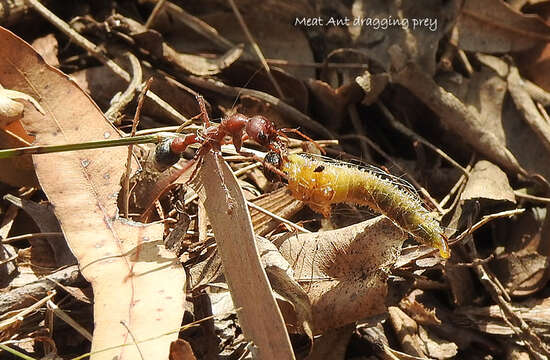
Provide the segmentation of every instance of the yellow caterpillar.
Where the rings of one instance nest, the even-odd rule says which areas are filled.
[[[294,197],[306,203],[310,208],[326,217],[330,215],[331,204],[342,203],[348,203],[367,206],[373,210],[384,215],[390,219],[398,226],[414,237],[417,241],[438,249],[440,254],[444,258],[449,258],[450,252],[446,238],[439,224],[414,193],[405,190],[401,181],[399,186],[394,179],[390,179],[382,175],[380,170],[363,169],[353,165],[307,154],[292,154],[284,158],[277,153],[269,152],[265,161],[279,169],[285,176],[288,182],[288,188]]]

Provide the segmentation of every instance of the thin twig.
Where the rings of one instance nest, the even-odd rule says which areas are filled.
[[[151,25],[160,11],[162,9],[166,2],[166,0],[159,0],[156,4],[148,19],[145,25],[145,28],[148,29],[152,26]]]
[[[363,124],[360,119],[356,104],[349,104],[348,107],[348,113],[353,127],[355,132],[360,135],[365,135]],[[372,162],[372,157],[369,151],[368,147],[366,143],[360,140],[361,153],[363,158],[367,161]]]
[[[460,49],[457,49],[457,51],[458,57],[462,64],[463,64],[465,71],[466,69],[467,74],[471,76],[474,72],[473,67],[470,62],[464,50]]]
[[[117,75],[129,83],[131,79],[129,74],[117,64],[102,53],[100,48],[74,30],[65,22],[54,14],[37,0],[24,0],[41,15],[67,36],[75,43],[86,50],[93,56],[110,69]],[[180,124],[187,122],[188,119],[153,92],[148,92],[148,97],[161,107],[169,118]]]
[[[496,276],[489,271],[483,263],[472,267],[478,275],[480,281],[488,292],[493,300],[498,304],[503,314],[503,318],[513,324],[512,329],[517,332],[519,338],[529,345],[527,347],[536,359],[545,359],[550,355],[550,351],[540,338],[518,314],[516,314],[510,305],[510,297]],[[467,242],[466,250],[469,250],[469,255],[472,260],[479,258],[476,247],[471,235],[469,235],[470,241]]]
[[[133,145],[131,143],[128,147],[128,153],[126,165],[126,172],[124,178],[123,187],[124,201],[123,206],[124,204],[123,212],[126,218],[129,218],[129,213],[130,182],[130,178],[133,149]],[[134,136],[136,131],[144,101],[146,93],[147,93],[152,82],[153,78],[149,78],[142,90],[140,94],[136,111],[133,120],[132,129],[130,137]]]
[[[444,215],[451,211],[455,207],[456,203],[460,200],[460,195],[464,189],[466,185],[468,177],[464,174],[461,174],[460,178],[456,182],[446,196],[441,200],[440,205],[444,208],[456,192],[457,195],[447,209],[444,209]],[[475,153],[472,153],[470,160],[466,168],[465,168],[468,173],[470,173],[476,158]]]
[[[142,81],[142,70],[141,65],[138,59],[132,53],[128,52],[126,55],[130,62],[132,69],[132,79],[129,84],[127,88],[115,101],[111,101],[111,105],[109,109],[105,112],[105,115],[109,121],[116,124],[116,120],[122,112],[125,107],[132,101]]]
[[[400,123],[383,103],[379,101],[377,104],[379,108],[386,117],[394,129],[411,138],[418,141],[426,146],[431,149],[458,169],[467,176],[469,176],[469,172],[448,155],[447,154],[424,138],[405,126],[401,123]]]
[[[120,324],[124,326],[127,330],[127,331],[136,347],[138,352],[139,353],[142,360],[145,360],[137,341],[132,332],[125,322],[124,321],[120,321]]]
[[[321,62],[323,63],[311,62],[294,62],[282,59],[266,59],[267,63],[272,65],[294,67],[304,67],[319,68],[342,69],[367,69],[370,67],[368,64],[358,63],[336,63],[328,62],[330,63]]]
[[[64,233],[60,232],[45,232],[43,233],[33,233],[16,236],[6,238],[1,240],[1,243],[4,244],[10,243],[22,240],[26,240],[40,238],[49,238],[62,237]]]
[[[519,191],[514,191],[514,194],[516,197],[532,201],[537,202],[548,204],[550,204],[550,198],[546,197],[540,197],[523,193]]]
[[[294,223],[275,214],[249,201],[247,201],[247,205],[252,208],[257,210],[281,222],[282,223],[286,224],[293,228],[298,230],[304,233],[310,233],[312,232]]]
[[[463,239],[470,234],[471,234],[484,225],[493,220],[500,218],[513,216],[518,215],[523,213],[527,209],[522,208],[518,209],[515,209],[487,215],[482,218],[482,219],[473,225],[473,226],[466,230],[457,237],[450,242],[451,245],[461,241]]]
[[[285,99],[284,94],[278,83],[271,73],[271,70],[259,46],[253,36],[250,32],[238,8],[233,0],[228,0],[229,3],[239,23],[252,46],[266,72],[267,75],[274,87],[278,95],[281,99]]]

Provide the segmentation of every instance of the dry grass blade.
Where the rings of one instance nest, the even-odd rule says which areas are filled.
[[[138,339],[144,339],[179,327],[183,313],[184,294],[182,290],[185,280],[184,271],[172,255],[167,253],[162,246],[162,225],[150,226],[119,220],[116,202],[121,177],[124,172],[126,148],[113,148],[43,155],[33,158],[37,176],[54,209],[68,243],[79,262],[82,273],[92,284],[94,292],[94,307],[95,325],[92,352],[98,350],[131,342],[129,331]],[[23,124],[27,131],[34,134],[38,144],[61,144],[119,137],[118,133],[106,120],[99,109],[78,86],[57,70],[47,65],[30,46],[6,30],[0,29],[0,43],[6,54],[0,61],[1,82],[39,99],[47,115],[43,115],[27,104]],[[168,358],[169,344],[178,334],[174,334],[141,345],[140,349],[147,358]],[[93,359],[135,359],[138,355],[134,347],[120,347],[91,356]],[[121,320],[128,324],[129,330],[120,325]]]
[[[260,262],[249,213],[244,197],[230,168],[214,153],[208,152],[205,156],[195,184],[196,190],[205,206],[215,234],[219,253],[223,262],[225,277],[230,289],[235,307],[241,309],[238,313],[239,321],[246,338],[254,343],[259,359],[293,359],[294,355],[281,313],[278,308],[265,273]]]

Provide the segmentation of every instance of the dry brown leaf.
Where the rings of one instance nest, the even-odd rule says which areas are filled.
[[[77,83],[82,88],[89,93],[94,100],[100,107],[108,108],[110,101],[117,92],[120,92],[127,88],[127,83],[120,78],[114,77],[112,71],[106,66],[85,68],[70,75]],[[158,73],[149,71],[145,68],[143,74],[143,78],[153,77],[154,79],[150,89],[175,108],[178,112],[187,117],[191,117],[196,115],[200,111],[194,94],[189,92],[189,88],[186,88],[162,75]],[[142,112],[145,115],[161,119],[163,118],[163,112],[159,105],[152,101],[146,99]],[[126,64],[126,58],[119,62]]]
[[[304,203],[293,198],[288,192],[284,186],[281,188],[252,200],[254,204],[272,212],[286,219],[290,218],[304,207]],[[250,211],[255,233],[262,236],[273,230],[280,225],[280,222],[252,207]]]
[[[516,52],[528,49],[550,40],[550,27],[543,22],[541,18],[535,15],[529,15],[523,14],[513,9],[502,0],[487,0],[483,1],[471,0],[465,0],[459,17],[451,41],[463,50],[475,52],[496,53]]]
[[[54,34],[48,34],[34,40],[31,45],[43,58],[48,64],[54,67],[59,67],[58,50],[58,43],[56,38]]]
[[[470,305],[474,301],[476,292],[474,284],[476,280],[473,276],[471,271],[467,268],[454,266],[458,260],[458,255],[453,254],[447,263],[448,266],[445,267],[445,277],[449,284],[452,297],[453,303],[458,306]]]
[[[525,296],[538,291],[547,284],[548,277],[546,276],[546,270],[550,264],[548,257],[541,255],[535,251],[524,251],[516,253],[510,253],[500,256],[491,264],[499,280],[511,296]]]
[[[539,334],[544,335],[542,339],[548,342],[550,326],[550,299],[546,298],[542,299],[533,298],[524,302],[512,303],[512,309],[518,315],[530,326],[532,330]],[[503,313],[499,305],[492,305],[487,307],[466,307],[457,309],[457,313],[465,315],[472,320],[472,324],[479,328],[480,331],[491,334],[508,335],[516,334],[514,332],[503,319]]]
[[[178,339],[171,343],[170,347],[170,351],[169,360],[197,360],[194,354],[190,344],[186,341],[182,339]]]
[[[213,59],[197,55],[181,53],[177,51],[164,41],[162,34],[154,30],[148,29],[143,25],[133,19],[125,17],[121,15],[112,15],[106,22],[115,30],[124,33],[133,39],[135,43],[160,61],[164,61],[178,70],[190,73],[194,75],[201,76],[213,75],[217,74],[229,66],[239,58],[243,51],[243,46],[235,46],[219,57]]]
[[[454,94],[439,86],[431,77],[415,64],[409,61],[401,49],[394,45],[390,50],[392,54],[392,60],[395,70],[392,74],[392,80],[408,89],[438,115],[443,124],[477,151],[483,154],[488,158],[512,172],[526,175],[526,171],[521,167],[514,155],[506,146],[507,145],[492,132],[487,130],[479,116]]]
[[[344,359],[347,352],[350,339],[353,335],[355,328],[355,324],[350,324],[350,325],[343,327],[326,331],[322,336],[317,338],[314,344],[311,352],[307,357],[308,360]]]
[[[261,260],[264,267],[270,283],[274,291],[292,305],[292,322],[287,316],[290,312],[282,311],[286,321],[289,332],[298,333],[304,333],[309,337],[309,341],[313,344],[313,335],[311,330],[312,312],[312,306],[307,294],[304,290],[294,279],[294,273],[289,263],[282,256],[278,251],[275,245],[266,239],[259,236],[256,240],[261,256]]]
[[[258,357],[265,359],[294,358],[292,349],[282,316],[277,306],[269,283],[261,265],[248,210],[244,197],[235,177],[227,164],[222,160],[221,155],[213,152],[207,152],[203,158],[202,165],[198,173],[198,178],[194,180],[193,185],[205,207],[215,235],[219,253],[223,263],[225,278],[229,286],[234,303],[236,307],[240,325],[246,338],[254,342]]]
[[[46,204],[39,204],[27,199],[20,199],[10,194],[9,194],[4,197],[4,199],[23,209],[33,220],[40,230],[40,231],[45,233],[54,232],[61,232],[61,229],[53,211],[52,207]],[[53,255],[53,257],[50,262],[53,260],[55,267],[59,267],[76,264],[76,259],[68,247],[67,243],[62,237],[58,238],[35,239],[31,240],[31,244],[34,248],[35,245],[33,241],[46,243]]]
[[[246,23],[266,58],[277,59],[283,59],[291,63],[305,63],[314,61],[313,54],[308,39],[298,26],[293,26],[293,21],[280,21],[275,19],[273,12],[269,13],[270,22],[267,28],[265,20],[266,13],[260,8],[266,4],[256,2],[247,9],[239,5]],[[235,15],[231,12],[222,12],[216,11],[201,17],[202,19],[213,27],[226,38],[235,43],[243,43],[247,45],[243,56],[254,53],[251,46],[242,29],[236,21]],[[175,47],[181,47],[190,51],[205,50],[197,47],[204,46],[204,42],[200,37],[196,37],[196,41],[191,41],[187,38],[183,39],[178,33],[173,41]],[[289,73],[303,80],[314,77],[315,70],[309,67],[293,67],[288,69]],[[256,55],[249,56],[253,61],[257,61]],[[281,5],[278,1],[276,7],[281,11]],[[306,16],[303,12],[296,16]]]
[[[549,261],[547,248],[549,243],[546,232],[549,222],[546,209],[537,207],[529,209],[514,219],[509,223],[497,224],[498,237],[503,239],[504,251],[499,253],[495,260],[490,263],[491,268],[509,294],[513,296],[525,296],[537,292],[546,286],[550,274],[547,269]]]
[[[546,119],[540,113],[531,97],[526,90],[524,84],[525,84],[524,80],[520,77],[517,67],[512,66],[507,79],[508,83],[508,89],[513,100],[517,108],[526,122],[537,136],[539,141],[543,144],[550,157],[550,125]]]
[[[430,358],[437,359],[449,359],[453,358],[457,355],[458,349],[456,344],[442,339],[433,334],[423,327],[419,325],[419,337],[424,344],[427,354]]]
[[[472,200],[481,201],[483,206],[492,204],[485,204],[488,202],[492,203],[497,202],[507,202],[512,204],[516,203],[514,192],[509,183],[506,174],[497,166],[486,160],[481,160],[476,163],[472,171],[460,199],[467,201]]]
[[[324,330],[343,326],[362,318],[379,314],[385,311],[386,307],[383,301],[387,293],[386,279],[389,268],[395,261],[403,242],[408,236],[385,217],[379,217],[371,220],[336,230],[292,236],[285,240],[279,247],[279,251],[293,267],[296,279],[307,292],[313,307],[313,332],[318,333]]]
[[[444,4],[430,0],[395,2],[389,3],[385,0],[360,0],[353,3],[351,18],[356,19],[380,19],[379,27],[364,25],[350,26],[349,31],[356,47],[364,52],[368,58],[374,60],[374,64],[383,67],[386,72],[390,70],[391,63],[388,49],[394,45],[400,46],[409,55],[411,59],[427,73],[431,75],[436,71],[436,53],[439,41],[445,36],[449,26],[453,21],[459,10],[456,2],[451,1]],[[382,27],[382,21],[402,21],[408,19],[408,25],[406,29],[398,25]],[[417,20],[427,20],[426,24],[413,23]]]
[[[506,79],[511,71],[508,62],[494,56],[477,54],[476,58],[487,67],[482,67],[481,71],[474,73],[470,81],[461,77],[461,85],[457,86],[447,81],[443,86],[462,100],[470,110],[478,115],[484,129],[495,135],[500,143],[507,148],[516,158],[520,165],[530,173],[538,173],[549,179],[550,175],[550,168],[547,164],[548,151],[538,139],[531,127],[525,126],[525,122],[510,98],[506,93],[507,85]],[[531,96],[536,96],[535,92]]]
[[[328,83],[318,80],[314,80],[310,79],[307,83],[313,98],[312,103],[314,107],[314,111],[322,122],[331,130],[340,129],[344,120],[348,115],[348,106],[357,103],[364,95],[359,85],[355,82],[351,82],[336,89],[332,88]]]
[[[92,355],[92,359],[135,359],[140,357],[136,346],[115,347],[133,342],[129,330],[137,341],[157,337],[153,340],[139,344],[140,351],[147,358],[168,358],[169,344],[178,334],[158,337],[180,327],[183,312],[185,276],[179,262],[162,247],[163,225],[148,226],[119,219],[116,201],[120,180],[125,170],[126,148],[103,149],[42,155],[34,157],[35,168],[42,187],[53,206],[68,243],[79,262],[83,275],[91,282],[94,289],[94,307],[95,325],[92,352],[115,346],[110,350]],[[0,62],[1,83],[35,97],[46,111],[44,116],[29,106],[25,107],[24,127],[35,136],[38,144],[61,144],[120,137],[117,132],[106,120],[95,104],[65,75],[46,64],[30,46],[5,29],[0,29],[0,44],[6,54]]]
[[[389,319],[401,346],[406,353],[415,356],[422,357],[426,357],[426,350],[422,341],[419,336],[418,331],[419,331],[417,323],[399,308],[393,306],[388,308]]]

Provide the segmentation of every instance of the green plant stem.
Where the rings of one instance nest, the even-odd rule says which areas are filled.
[[[137,136],[110,140],[104,140],[72,144],[54,145],[42,145],[0,150],[0,159],[1,159],[30,154],[41,154],[58,152],[91,149],[138,144],[152,143],[156,144],[170,137],[174,137],[174,133],[157,133],[157,134]]]

